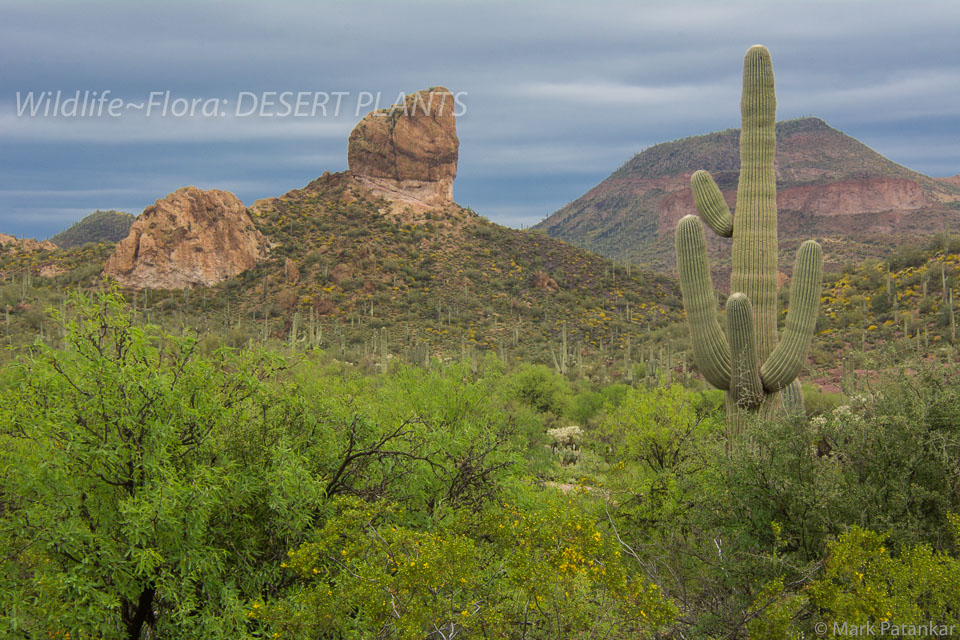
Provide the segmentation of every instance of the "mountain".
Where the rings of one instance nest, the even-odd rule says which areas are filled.
[[[940,231],[960,219],[960,185],[951,179],[937,180],[900,166],[817,118],[811,117],[777,123],[778,230],[781,244],[781,268],[788,271],[793,260],[791,249],[807,238],[817,238],[824,246],[826,267],[865,257],[882,257],[892,243]],[[666,270],[674,269],[673,231],[680,218],[695,211],[688,180],[695,170],[710,170],[732,208],[735,204],[739,162],[739,128],[654,145],[638,154],[594,188],[535,226],[550,236],[563,239],[617,260],[631,261]],[[729,262],[729,242],[708,234],[714,268],[721,273]]]
[[[128,213],[111,210],[97,210],[75,223],[67,229],[49,238],[51,242],[63,248],[70,248],[90,242],[117,242],[127,235],[134,220],[134,216]]]
[[[367,115],[350,134],[347,172],[324,174],[304,187],[245,206],[232,193],[186,187],[160,199],[137,217],[126,238],[110,247],[104,244],[0,259],[0,272],[35,287],[90,281],[90,270],[75,278],[76,269],[91,265],[123,285],[127,296],[150,321],[203,328],[237,347],[253,337],[319,345],[351,359],[404,355],[421,362],[429,355],[453,356],[492,349],[505,358],[570,366],[601,361],[618,369],[652,355],[641,347],[660,338],[683,335],[678,286],[670,278],[619,264],[538,232],[509,229],[491,222],[452,200],[459,145],[451,104],[425,113],[418,109],[450,92],[439,86],[408,96],[404,103]],[[57,274],[47,279],[22,276]]]

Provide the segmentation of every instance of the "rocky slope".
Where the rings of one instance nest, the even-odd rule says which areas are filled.
[[[828,265],[867,256],[880,257],[895,242],[941,230],[953,219],[960,220],[960,187],[948,181],[938,181],[896,164],[815,117],[777,123],[777,160],[779,227],[784,270],[789,270],[793,258],[790,249],[811,236],[822,240]],[[650,264],[657,268],[670,270],[674,267],[673,231],[679,218],[695,211],[689,185],[690,176],[697,168],[710,170],[733,208],[739,171],[739,130],[733,129],[653,146],[639,154],[582,197],[564,207],[536,226],[552,236],[561,238],[613,258]],[[716,271],[723,272],[730,243],[709,235]]]
[[[198,285],[215,285],[250,268],[266,255],[266,240],[254,226],[242,202],[231,193],[218,190],[204,191],[192,186],[182,188],[158,200],[137,217],[127,237],[119,242],[104,267],[104,272],[124,286],[136,289],[178,289]]]

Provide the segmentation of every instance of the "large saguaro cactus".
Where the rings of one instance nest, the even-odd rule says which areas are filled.
[[[776,98],[770,53],[760,45],[749,48],[744,61],[740,147],[741,164],[735,213],[732,217],[721,192],[708,172],[696,171],[690,180],[699,216],[720,236],[733,238],[731,292],[726,309],[727,333],[722,331],[706,253],[704,232],[699,217],[689,214],[677,224],[676,247],[681,289],[696,363],[709,383],[727,392],[728,417],[733,419],[743,411],[761,411],[766,415],[802,411],[802,397],[796,377],[802,367],[816,322],[822,278],[822,250],[818,243],[808,240],[799,247],[794,267],[789,310],[781,341],[777,335],[777,235],[776,180],[774,167]]]

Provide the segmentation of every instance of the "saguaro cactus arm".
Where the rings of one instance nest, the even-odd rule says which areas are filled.
[[[728,298],[726,311],[731,358],[731,366],[730,391],[737,406],[743,409],[754,409],[760,405],[764,397],[764,391],[759,372],[759,361],[757,355],[752,306],[744,293],[734,293]]]
[[[794,416],[803,416],[805,411],[802,387],[799,379],[795,379],[790,384],[785,387],[783,391],[779,394],[782,408],[784,414]]]
[[[702,170],[698,170],[691,177],[691,187],[696,208],[702,218],[713,231],[721,237],[731,237],[733,233],[733,218],[721,192],[709,172]]]
[[[694,358],[705,378],[715,387],[727,390],[730,384],[730,353],[729,346],[720,326],[718,308],[707,259],[704,232],[699,219],[693,215],[687,215],[679,223],[675,235],[682,297],[687,316]]]
[[[798,250],[794,267],[789,310],[781,340],[761,368],[760,376],[767,391],[775,391],[782,390],[794,380],[802,367],[816,325],[822,284],[822,248],[817,242],[810,240],[803,243]]]

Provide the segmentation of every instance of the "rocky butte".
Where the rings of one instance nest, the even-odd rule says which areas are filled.
[[[419,208],[432,208],[453,204],[453,184],[457,171],[459,141],[456,130],[454,97],[445,87],[433,87],[406,96],[403,104],[371,112],[360,121],[350,134],[348,152],[349,175],[374,195],[383,197],[393,202]]]
[[[177,289],[198,285],[210,286],[234,276],[252,267],[267,255],[267,242],[254,225],[242,202],[232,193],[215,189],[205,191],[189,185],[158,200],[137,217],[127,237],[119,242],[104,268],[104,272],[124,286],[137,289],[144,288]]]
[[[336,191],[344,203],[364,198],[383,199],[386,205],[379,210],[381,214],[403,223],[422,224],[428,219],[450,231],[470,216],[453,201],[453,185],[457,172],[459,141],[456,131],[455,106],[454,96],[445,87],[433,87],[407,95],[402,103],[368,113],[352,130],[348,144],[348,170],[340,173],[326,173],[301,189],[295,189],[281,196],[258,200],[250,207],[255,216],[265,216],[290,203]],[[441,216],[433,217],[431,212],[442,212]]]

